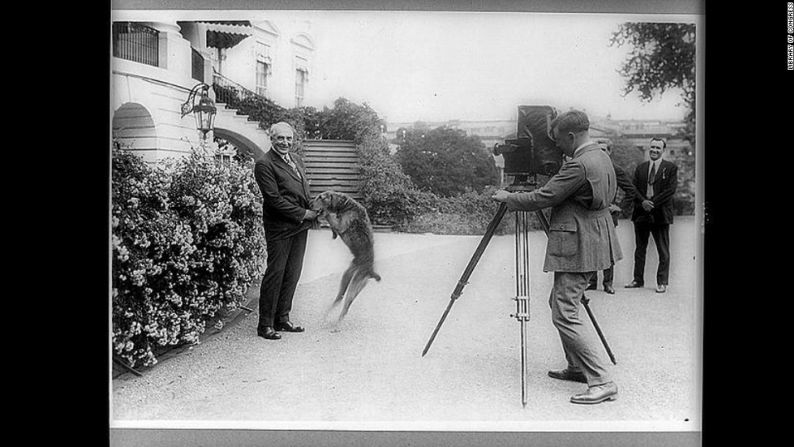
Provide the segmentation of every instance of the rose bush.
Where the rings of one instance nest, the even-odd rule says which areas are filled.
[[[237,308],[248,287],[262,273],[265,250],[260,193],[253,178],[251,162],[224,164],[195,152],[188,157],[148,165],[138,155],[114,147],[112,158],[112,285],[113,352],[132,366],[150,366],[157,362],[157,353],[167,347],[187,343],[197,343],[208,321],[220,312]]]

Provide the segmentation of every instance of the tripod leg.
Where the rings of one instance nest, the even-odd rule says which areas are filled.
[[[482,254],[490,241],[497,227],[507,210],[507,204],[501,203],[495,215],[489,224],[479,244],[457,284],[452,294],[449,302],[440,320],[435,328],[422,353],[422,357],[427,353],[441,327],[448,315],[454,302],[461,294]]]
[[[604,336],[602,331],[595,318],[589,305],[589,299],[583,295],[581,301],[590,319],[593,324],[597,334],[601,341],[612,363],[616,365],[616,360]]]
[[[521,375],[522,397],[522,405],[526,407],[528,394],[527,390],[528,386],[527,377],[528,343],[527,323],[530,317],[529,296],[530,274],[529,262],[528,213],[520,211],[516,213],[516,232],[515,236],[516,256],[516,312],[515,316],[520,324],[521,358]]]

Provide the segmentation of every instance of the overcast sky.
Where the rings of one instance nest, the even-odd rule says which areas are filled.
[[[563,110],[574,107],[602,117],[610,113],[614,119],[682,119],[685,113],[678,90],[671,90],[649,103],[640,101],[635,93],[625,97],[621,95],[624,79],[616,72],[630,48],[609,45],[610,37],[620,24],[629,20],[678,21],[696,23],[695,16],[639,16],[604,14],[548,14],[526,13],[438,12],[273,11],[263,15],[273,20],[294,18],[310,20],[317,49],[310,89],[320,96],[312,97],[315,106],[329,105],[340,96],[358,103],[365,102],[391,122],[499,119],[513,119],[519,104],[548,104]]]

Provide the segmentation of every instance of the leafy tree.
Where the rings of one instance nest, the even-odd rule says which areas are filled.
[[[621,25],[611,38],[610,46],[628,44],[632,46],[632,50],[618,72],[627,79],[623,95],[638,91],[642,100],[649,101],[657,94],[661,95],[670,88],[681,88],[684,105],[689,109],[686,118],[687,124],[684,137],[694,145],[695,137],[695,67],[696,37],[694,24],[666,23],[643,23],[629,22]]]
[[[381,131],[385,129],[385,123],[372,108],[365,103],[361,105],[356,104],[344,98],[337,98],[332,109],[325,108],[314,116],[321,138],[326,139],[335,139],[361,141],[366,137],[379,135]]]
[[[498,175],[493,158],[489,155],[479,137],[466,135],[464,131],[443,126],[435,129],[422,129],[406,130],[403,137],[398,133],[400,147],[396,155],[403,170],[419,188],[446,197],[459,195],[471,191],[481,192],[486,186],[498,184]]]

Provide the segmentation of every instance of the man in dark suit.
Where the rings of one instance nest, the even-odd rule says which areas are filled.
[[[649,235],[652,235],[656,245],[659,261],[656,278],[656,293],[665,293],[668,285],[670,256],[669,249],[669,227],[673,222],[673,199],[677,186],[677,165],[661,158],[666,147],[666,140],[654,137],[650,141],[649,160],[638,165],[634,174],[634,185],[637,191],[632,218],[635,229],[635,244],[633,280],[625,287],[630,288],[643,287],[646,252],[648,244]]]
[[[619,166],[612,161],[615,172],[618,188],[624,192],[623,202],[627,203],[631,203],[636,194],[636,190],[633,184],[631,177]],[[603,278],[602,282],[604,291],[609,294],[615,294],[615,290],[613,286],[614,270],[614,265],[608,268],[603,270]],[[622,210],[618,205],[613,202],[609,207],[614,226],[618,227],[618,218]],[[598,140],[599,146],[611,157],[612,151],[611,146],[607,140]],[[598,272],[591,277],[587,290],[593,290],[597,289]]]
[[[266,339],[275,340],[282,338],[277,331],[303,332],[304,328],[294,325],[289,319],[294,293],[301,273],[308,231],[318,214],[311,209],[308,184],[301,159],[292,152],[294,133],[292,127],[288,123],[280,122],[270,126],[271,149],[255,164],[254,175],[263,197],[263,217],[267,254],[267,265],[260,289],[258,335]]]
[[[571,403],[593,404],[616,399],[618,390],[595,346],[591,333],[587,331],[580,317],[580,303],[591,276],[598,270],[603,270],[621,259],[622,255],[608,207],[616,194],[615,173],[610,159],[589,136],[589,119],[582,111],[571,110],[560,115],[551,124],[552,135],[558,147],[570,158],[544,186],[531,192],[512,193],[502,190],[496,192],[492,199],[506,203],[510,210],[533,211],[551,207],[550,224],[545,260],[543,271],[554,271],[554,283],[549,299],[553,323],[558,331],[567,365],[566,369],[549,371],[548,375],[555,379],[587,383],[587,391],[570,397]]]

